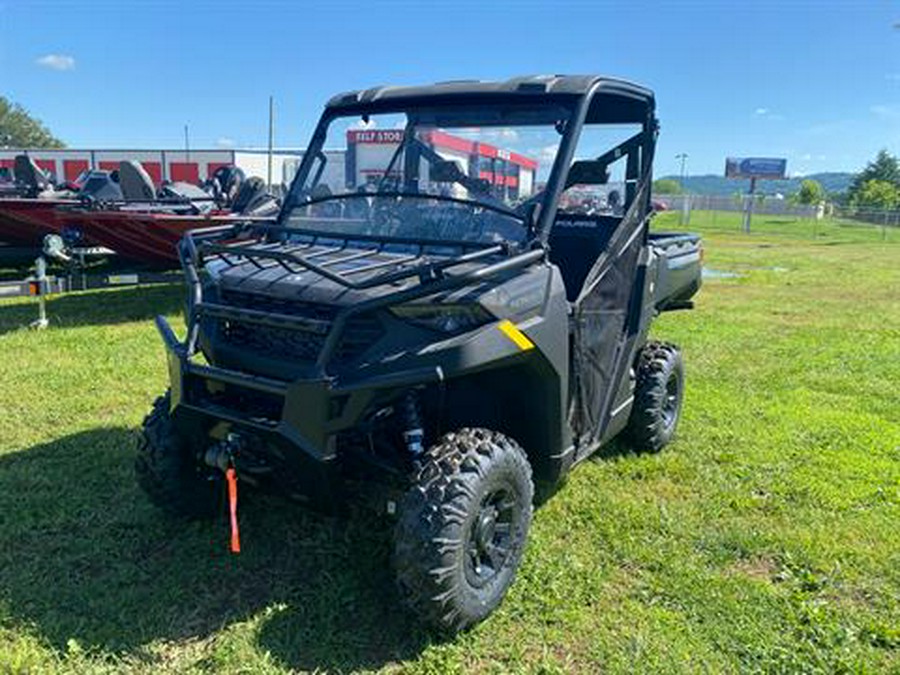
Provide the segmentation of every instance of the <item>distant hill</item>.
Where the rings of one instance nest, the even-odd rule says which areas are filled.
[[[844,192],[848,189],[855,174],[844,172],[824,172],[806,176],[777,181],[759,181],[757,185],[757,191],[767,194],[780,193],[784,195],[792,194],[797,192],[802,181],[808,178],[818,181],[828,193]],[[718,175],[702,175],[700,176],[686,176],[684,181],[686,191],[692,194],[705,195],[732,195],[737,192],[748,192],[750,180],[738,180],[728,179]],[[678,181],[679,177],[675,175],[669,175],[662,178]]]

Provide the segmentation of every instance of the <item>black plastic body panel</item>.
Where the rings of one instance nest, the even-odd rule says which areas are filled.
[[[425,88],[378,88],[335,96],[322,116],[276,225],[248,224],[189,232],[179,250],[188,285],[187,338],[180,343],[162,318],[157,322],[167,348],[174,417],[179,424],[208,426],[211,434],[236,433],[259,439],[297,474],[299,490],[313,502],[327,503],[337,497],[341,472],[338,439],[411,390],[422,393],[435,430],[485,425],[515,437],[528,452],[537,480],[558,483],[572,465],[621,432],[630,412],[634,384],[633,361],[645,341],[653,317],[660,311],[685,304],[700,286],[700,240],[692,235],[647,235],[652,158],[658,129],[652,92],[634,84],[597,76],[537,76],[493,84],[451,83]],[[302,188],[325,141],[327,124],[337,115],[372,113],[405,105],[459,105],[554,99],[564,104],[570,116],[559,122],[564,134],[539,207],[526,219],[530,237],[525,243],[438,242],[401,240],[371,235],[323,235],[285,226],[292,208],[308,199]],[[640,123],[641,131],[615,152],[628,152],[627,218],[594,219],[607,230],[586,255],[577,219],[570,223],[569,236],[554,235],[560,198],[585,123]],[[615,301],[621,328],[598,318],[596,337],[615,351],[590,445],[575,437],[571,421],[576,399],[574,345],[579,307],[603,263],[620,259],[629,262]],[[391,310],[411,302],[428,306],[477,305],[488,317],[480,324],[447,334],[402,320]],[[345,349],[346,339],[373,330],[356,350]],[[576,266],[564,247],[582,254]],[[199,351],[211,365],[197,364]]]

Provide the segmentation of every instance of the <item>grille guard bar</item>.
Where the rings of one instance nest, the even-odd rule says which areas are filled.
[[[346,278],[349,274],[367,271],[383,266],[379,263],[340,274],[310,260],[315,254],[305,257],[293,251],[280,251],[244,243],[224,243],[250,233],[260,239],[273,233],[298,231],[290,228],[252,224],[238,224],[190,230],[186,233],[179,247],[179,254],[188,285],[187,338],[180,350],[186,360],[196,353],[201,317],[206,316],[327,335],[314,365],[317,377],[327,377],[327,367],[339,344],[348,320],[354,316],[386,306],[403,303],[484,280],[512,270],[523,268],[546,257],[544,247],[534,248],[480,268],[455,275],[444,273],[453,267],[512,252],[508,243],[481,247],[475,251],[437,262],[428,262],[389,272],[358,282]],[[416,276],[420,279],[417,285],[340,309],[331,322],[290,315],[265,312],[204,302],[199,270],[208,254],[233,265],[230,256],[249,262],[260,268],[264,267],[258,260],[271,260],[292,274],[296,272],[292,265],[314,272],[348,289],[361,290],[387,285]],[[388,243],[407,243],[419,246],[419,254],[410,259],[401,259],[391,262],[404,264],[423,258],[424,247],[432,242],[392,239],[386,240],[358,235],[342,236],[328,234],[322,239],[344,241],[336,250],[346,247],[349,243],[370,239],[382,246]],[[441,242],[445,245],[479,246],[470,242]]]

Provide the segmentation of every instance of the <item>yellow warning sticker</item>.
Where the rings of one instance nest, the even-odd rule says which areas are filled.
[[[497,325],[498,329],[502,332],[523,351],[532,349],[535,345],[515,324],[508,320],[503,320]]]

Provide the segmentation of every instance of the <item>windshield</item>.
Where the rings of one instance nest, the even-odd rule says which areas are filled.
[[[481,242],[523,242],[528,238],[527,206],[543,197],[542,191],[556,156],[569,110],[558,106],[494,106],[487,108],[447,108],[333,118],[328,125],[325,141],[310,148],[317,156],[294,181],[285,225],[326,234],[385,236],[421,240]]]

